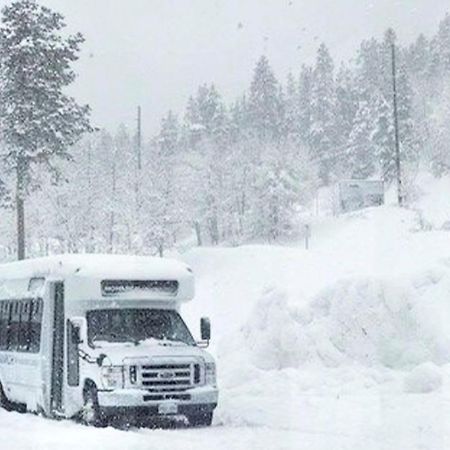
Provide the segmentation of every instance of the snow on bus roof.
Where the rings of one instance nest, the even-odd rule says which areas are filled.
[[[103,279],[176,279],[187,275],[191,271],[187,265],[175,260],[156,257],[107,254],[63,254],[59,255],[24,260],[10,263],[0,264],[0,279],[12,279],[42,277],[49,275],[54,276],[68,276],[73,275]]]

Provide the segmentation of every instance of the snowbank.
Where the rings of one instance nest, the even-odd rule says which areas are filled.
[[[353,433],[356,422],[361,421],[361,430],[376,430],[377,435],[395,435],[401,428],[405,449],[415,427],[403,426],[405,416],[411,425],[424,423],[423,413],[414,413],[425,401],[431,418],[441,403],[439,396],[450,388],[447,378],[450,372],[450,241],[448,233],[434,227],[427,229],[418,226],[418,211],[386,206],[356,212],[335,218],[319,219],[312,225],[311,250],[305,251],[301,242],[289,247],[251,246],[223,249],[197,249],[186,255],[187,262],[193,267],[197,280],[197,297],[185,310],[189,319],[206,313],[212,317],[214,342],[212,349],[218,358],[218,370],[221,395],[216,417],[217,423],[227,426],[278,426],[284,429],[330,430],[330,422],[334,424],[336,433]],[[424,393],[422,402],[409,393]],[[430,419],[430,430],[436,424]]]
[[[450,223],[450,203],[449,199],[450,187],[450,176],[447,175],[437,179],[428,173],[420,173],[415,181],[417,188],[416,198],[413,205],[434,229],[446,229]]]
[[[289,303],[285,292],[278,290],[266,291],[257,303],[247,322],[233,338],[227,340],[222,346],[220,356],[226,359],[238,354],[258,368],[268,370],[299,367],[306,364],[319,363],[331,367],[357,363],[369,366],[382,366],[392,368],[407,368],[430,360],[438,364],[450,362],[450,306],[450,271],[443,270],[425,273],[401,280],[362,278],[337,282],[320,293],[305,307],[296,307]]]
[[[212,317],[214,342],[212,349],[219,358],[219,374],[222,384],[233,386],[263,376],[262,372],[316,367],[331,368],[359,367],[410,370],[415,366],[430,361],[439,365],[450,361],[450,259],[450,240],[447,232],[437,229],[420,229],[417,209],[400,209],[390,205],[355,212],[338,217],[319,218],[313,224],[310,250],[305,250],[301,241],[289,247],[259,246],[192,250],[183,258],[193,267],[198,287],[196,299],[185,311],[190,325],[196,329],[198,316],[205,314]],[[415,206],[424,207],[427,198],[425,194]]]
[[[431,363],[426,363],[416,367],[405,377],[404,384],[404,391],[410,393],[427,393],[432,392],[442,387],[443,382],[443,378],[439,367]]]

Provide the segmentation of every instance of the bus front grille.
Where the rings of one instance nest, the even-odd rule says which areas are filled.
[[[171,363],[165,364],[157,363],[159,364],[145,365],[141,366],[141,379],[142,387],[153,393],[162,392],[181,392],[200,384],[200,365],[197,363]]]

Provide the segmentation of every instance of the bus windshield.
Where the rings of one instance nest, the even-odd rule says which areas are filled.
[[[189,345],[195,345],[195,341],[181,317],[177,312],[173,310],[135,308],[137,309],[120,309],[92,310],[87,313],[88,333],[89,346],[102,346],[102,343],[114,343],[131,342],[137,345],[149,340],[156,340],[169,345],[173,342],[179,342]]]

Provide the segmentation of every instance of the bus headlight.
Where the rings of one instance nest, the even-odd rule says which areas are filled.
[[[137,380],[137,367],[136,365],[132,365],[130,366],[129,367],[129,375],[130,383],[132,384],[136,384]]]
[[[216,366],[214,362],[210,363],[205,363],[205,383],[211,385],[215,385],[216,383]]]
[[[123,378],[123,366],[109,366],[101,368],[101,375],[103,387],[106,389],[116,389],[123,388],[124,383]]]

